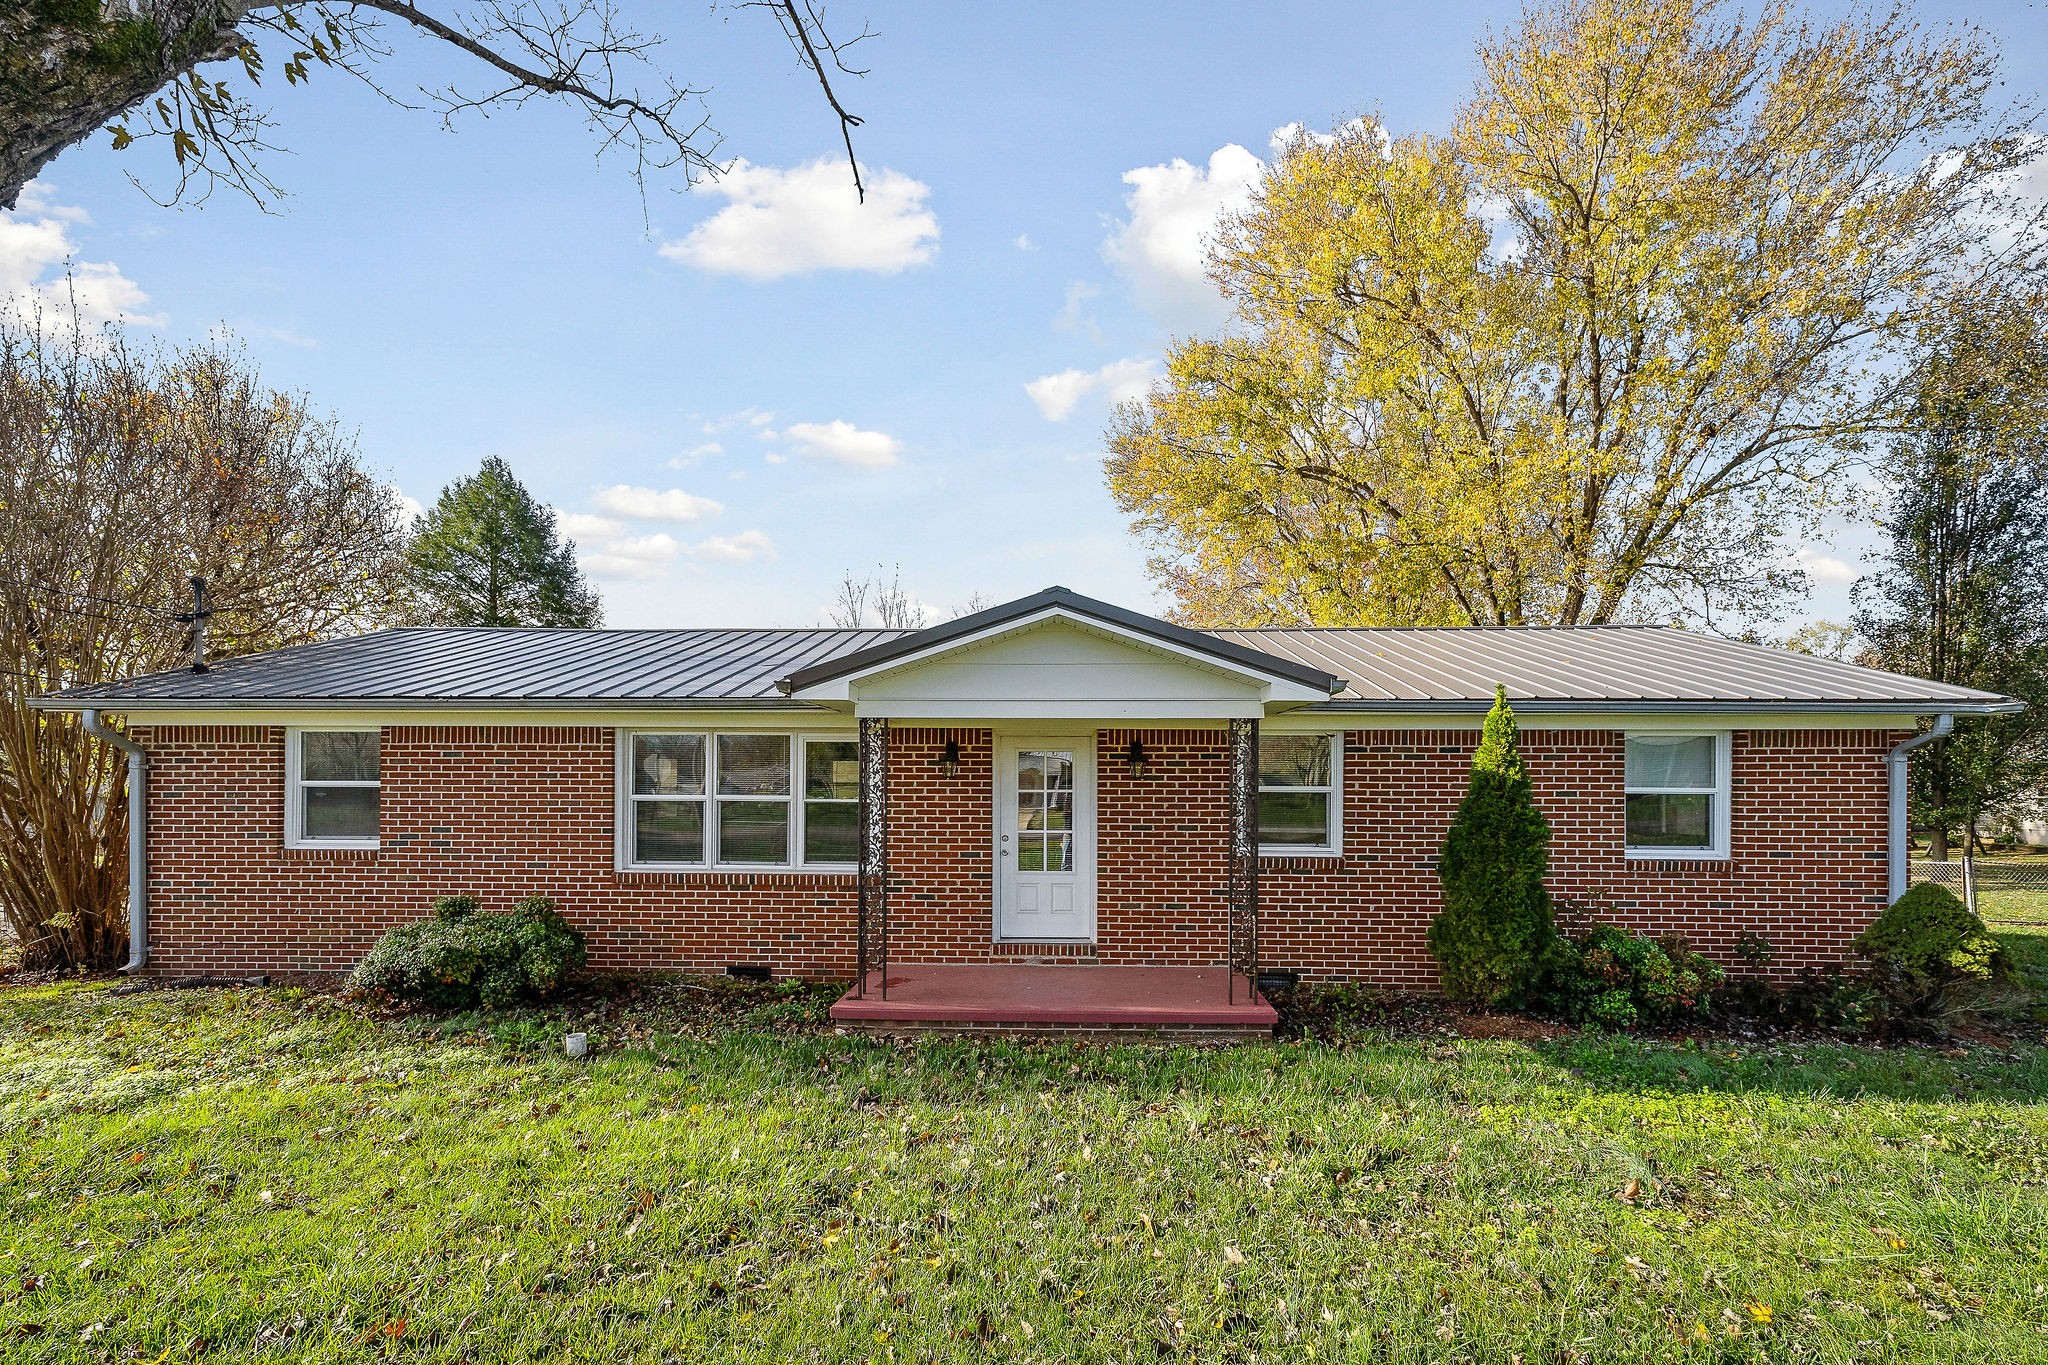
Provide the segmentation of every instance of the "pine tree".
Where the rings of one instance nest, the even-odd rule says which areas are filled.
[[[1988,310],[1944,337],[1925,362],[1911,426],[1888,450],[1884,545],[1877,572],[1857,584],[1855,627],[1871,646],[1864,663],[1925,678],[2014,696],[2031,703],[2021,715],[1960,721],[1953,738],[1915,754],[1912,766],[1914,824],[1930,831],[1933,856],[1947,858],[1952,830],[1970,838],[1987,815],[2048,803],[2048,526],[2048,329],[2029,305]]]
[[[420,519],[408,551],[407,583],[412,597],[411,616],[421,624],[456,626],[595,626],[602,623],[602,607],[596,592],[585,582],[574,558],[574,543],[559,538],[553,511],[532,497],[501,458],[489,457],[475,476],[460,479],[445,488],[435,506]]]
[[[1498,688],[1473,762],[1467,793],[1448,832],[1438,863],[1445,907],[1430,926],[1429,938],[1448,995],[1484,1005],[1515,1003],[1534,986],[1542,957],[1554,935],[1550,898],[1544,886],[1550,828],[1533,801],[1531,785],[1519,753],[1517,722],[1502,689]]]

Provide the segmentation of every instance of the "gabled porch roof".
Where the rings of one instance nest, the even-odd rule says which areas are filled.
[[[1122,710],[1087,711],[1091,702],[1109,708],[1144,699],[1163,702],[1159,716],[1259,714],[1266,704],[1299,705],[1323,702],[1344,689],[1345,682],[1317,666],[1181,627],[1055,586],[1019,599],[793,671],[778,687],[793,700],[831,705],[859,702],[862,714],[888,714],[886,703],[901,699],[910,709],[897,714],[951,715],[947,702],[971,705],[978,696],[1000,703],[1014,699],[985,692],[992,670],[1016,673],[1037,667],[1062,682],[1029,698],[1054,705],[1046,714],[1123,714]],[[966,659],[974,660],[947,686],[904,689],[902,680],[917,670],[934,671]],[[1106,641],[1111,651],[1074,652],[1075,638]],[[1063,637],[1069,642],[1066,650],[1033,649],[1027,641],[1043,642]],[[918,705],[930,703],[940,709],[919,712]]]

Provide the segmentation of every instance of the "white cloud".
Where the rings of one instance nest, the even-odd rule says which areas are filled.
[[[408,495],[396,483],[389,486],[389,491],[396,497],[401,515],[405,518],[408,523],[422,515],[425,509],[418,500]]]
[[[1843,559],[1825,554],[1811,546],[1802,546],[1790,557],[1791,566],[1802,570],[1812,582],[1827,585],[1844,585],[1852,583],[1860,577],[1859,571]]]
[[[592,504],[599,512],[630,520],[651,521],[693,521],[724,511],[721,503],[676,489],[658,490],[621,484],[600,490],[592,497]]]
[[[556,509],[556,522],[558,530],[563,534],[582,543],[588,543],[619,535],[625,528],[621,522],[611,518],[583,513],[569,512]]]
[[[254,334],[282,345],[296,349],[316,349],[319,344],[316,338],[310,337],[287,326],[260,325],[252,329]]]
[[[1276,158],[1283,153],[1299,139],[1320,147],[1332,146],[1345,134],[1367,130],[1373,132],[1382,160],[1392,160],[1392,138],[1385,126],[1363,117],[1350,119],[1332,132],[1321,132],[1307,129],[1301,122],[1291,122],[1274,129],[1269,138],[1269,146]]]
[[[764,532],[757,530],[747,530],[732,536],[711,538],[692,546],[692,553],[696,558],[723,562],[744,563],[759,558],[776,558],[776,549],[770,537]]]
[[[830,269],[892,274],[930,261],[936,253],[939,228],[935,215],[925,206],[929,186],[889,169],[868,173],[866,202],[859,201],[846,163],[828,157],[784,170],[737,160],[725,174],[699,188],[701,193],[724,196],[728,204],[683,237],[659,248],[664,257],[708,271],[762,281]]]
[[[1227,304],[1206,274],[1206,243],[1224,215],[1248,207],[1264,171],[1264,161],[1240,145],[1228,144],[1211,155],[1205,168],[1177,158],[1166,164],[1135,168],[1124,173],[1122,182],[1131,187],[1125,199],[1128,216],[1103,244],[1103,255],[1128,279],[1141,305],[1170,331],[1200,331],[1220,325],[1227,316]]]
[[[2034,155],[2026,164],[1992,179],[1990,198],[1969,215],[1981,238],[1978,249],[1988,255],[2011,252],[2025,239],[2029,244],[2040,243],[2048,226],[2043,210],[2048,210],[2048,135],[2036,135],[2032,139]],[[1940,154],[1951,161],[1956,160],[1955,152]]]
[[[645,537],[617,538],[606,542],[601,550],[580,557],[580,566],[593,577],[644,580],[663,576],[683,546],[667,533],[656,533]]]
[[[1054,330],[1079,333],[1097,341],[1101,341],[1101,331],[1095,318],[1087,309],[1086,305],[1100,294],[1100,287],[1085,281],[1071,281],[1066,288],[1063,308],[1053,319],[1051,325]]]
[[[30,311],[41,310],[54,326],[68,326],[74,300],[80,321],[88,330],[119,321],[146,327],[162,327],[167,323],[163,314],[144,312],[149,296],[111,262],[77,262],[73,229],[89,220],[84,210],[52,203],[46,187],[35,181],[22,189],[16,211],[0,212],[0,301]],[[65,279],[65,264],[70,263],[70,279]]]
[[[1084,399],[1100,393],[1112,404],[1142,400],[1159,371],[1158,362],[1150,359],[1126,358],[1106,365],[1095,371],[1071,369],[1037,379],[1026,384],[1024,389],[1047,421],[1065,421]]]
[[[877,469],[897,464],[901,443],[896,438],[879,431],[862,430],[843,420],[835,420],[824,424],[808,423],[792,423],[783,434],[795,443],[799,454],[858,468]]]
[[[1035,244],[1028,233],[1018,234],[1014,241],[1014,245],[1018,250],[1028,252],[1036,249]]]
[[[702,421],[701,430],[706,436],[715,436],[747,428],[758,430],[769,428],[777,415],[771,411],[752,406]]]
[[[579,557],[580,566],[594,578],[648,581],[666,577],[678,559],[740,564],[777,557],[776,546],[765,532],[750,529],[730,536],[713,537],[687,545],[664,531],[637,537],[612,536],[596,549]],[[603,524],[603,518],[584,518],[592,524]]]
[[[724,446],[718,441],[706,441],[698,444],[665,462],[668,468],[680,470],[693,467],[703,460],[724,453]]]
[[[1508,196],[1476,191],[1467,199],[1467,207],[1485,226],[1489,235],[1488,256],[1493,263],[1502,265],[1514,263],[1526,252],[1526,245],[1513,218],[1514,204]]]

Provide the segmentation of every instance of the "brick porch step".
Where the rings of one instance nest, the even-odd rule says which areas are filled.
[[[833,1020],[855,1026],[903,1025],[914,1028],[986,1028],[995,1030],[1078,1031],[1127,1030],[1163,1034],[1186,1032],[1224,1036],[1270,1036],[1278,1013],[1239,978],[1233,1003],[1226,999],[1227,976],[1222,968],[1091,966],[1084,969],[1003,964],[892,965],[888,975],[888,998],[883,1000],[881,976],[872,974],[864,997],[852,991],[830,1008]]]

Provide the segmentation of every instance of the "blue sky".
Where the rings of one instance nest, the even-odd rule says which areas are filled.
[[[300,390],[359,432],[364,457],[419,502],[496,453],[566,517],[617,625],[819,624],[841,573],[900,563],[905,586],[943,615],[975,595],[1001,600],[1057,582],[1137,608],[1159,605],[1100,474],[1100,435],[1110,402],[1139,388],[1171,335],[1213,325],[1219,315],[1195,272],[1194,245],[1209,214],[1249,184],[1276,128],[1379,112],[1394,129],[1443,129],[1471,80],[1473,37],[1514,14],[1505,4],[843,4],[830,11],[838,29],[866,18],[879,35],[857,49],[872,74],[842,85],[871,182],[870,205],[853,210],[835,123],[766,17],[625,0],[625,11],[671,35],[668,63],[708,95],[738,173],[681,195],[655,183],[644,208],[623,161],[597,162],[579,118],[541,104],[442,130],[434,113],[394,108],[345,76],[319,71],[310,87],[265,89],[288,151],[267,164],[290,196],[270,215],[227,193],[198,208],[157,208],[123,174],[163,178],[155,149],[112,153],[104,136],[64,154],[0,226],[0,293],[33,289],[78,261],[89,302],[170,341],[231,329],[277,386]],[[1969,8],[2003,38],[2011,91],[2048,92],[2048,23],[2038,3]],[[475,75],[458,55],[400,32],[381,78],[399,93]],[[1806,548],[1819,582],[1806,614],[1840,616],[1865,533],[1847,525],[1831,544]]]

